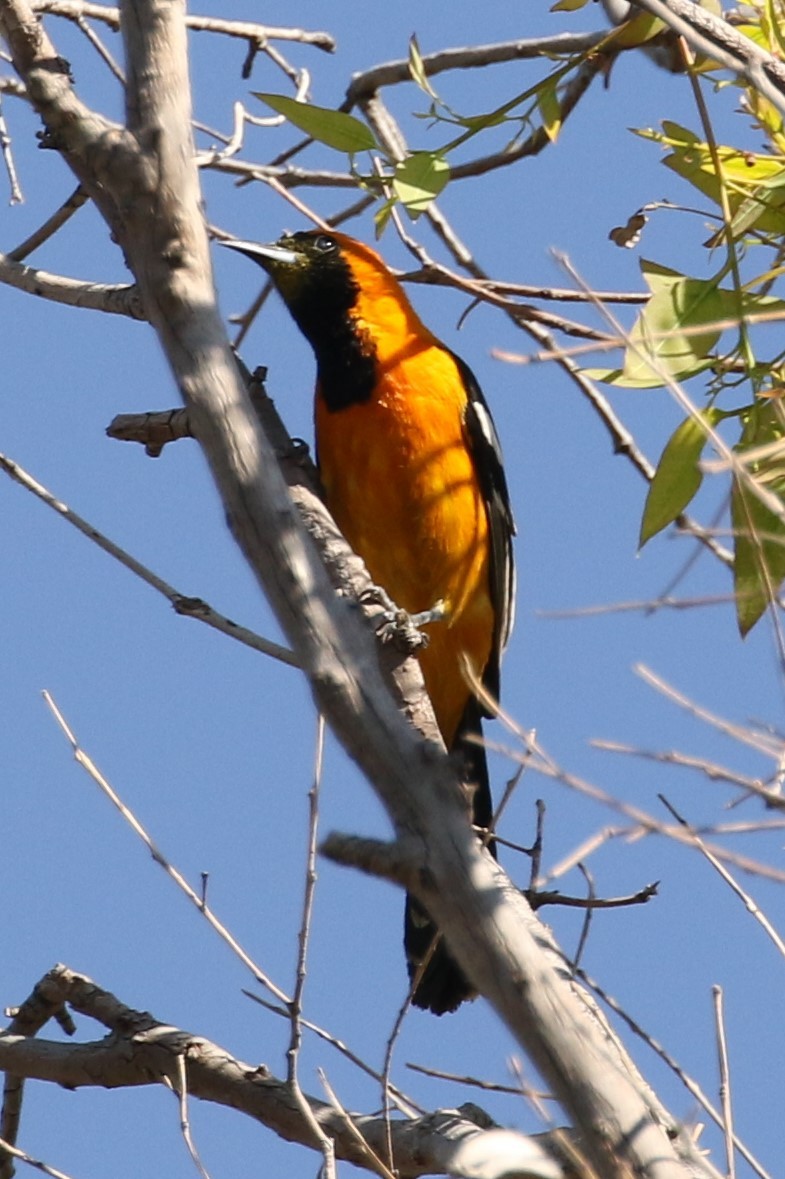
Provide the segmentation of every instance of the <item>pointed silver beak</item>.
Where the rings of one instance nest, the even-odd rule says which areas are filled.
[[[284,266],[296,265],[301,259],[296,252],[276,244],[263,244],[240,240],[222,240],[218,244],[238,251],[255,260],[264,266],[267,261]]]

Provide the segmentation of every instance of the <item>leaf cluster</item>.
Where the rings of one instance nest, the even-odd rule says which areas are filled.
[[[765,139],[762,152],[718,142],[699,88],[709,82],[719,90],[730,84],[706,63],[689,64],[701,125],[700,133],[666,120],[660,129],[636,132],[665,150],[663,164],[711,203],[707,215],[717,227],[705,244],[713,271],[706,278],[688,275],[647,259],[640,264],[650,295],[626,339],[621,366],[614,369],[588,369],[586,374],[615,386],[642,389],[668,387],[686,413],[664,448],[647,496],[640,529],[640,545],[680,519],[703,484],[705,450],[714,448],[730,481],[730,527],[733,540],[733,568],[738,626],[745,635],[777,599],[785,573],[785,420],[781,375],[783,358],[778,326],[785,316],[785,301],[775,293],[784,273],[781,235],[785,210],[785,138],[781,113],[749,85],[733,82],[742,92],[742,109]],[[772,0],[756,0],[743,32],[772,53],[781,52],[783,15]],[[697,394],[687,395],[681,383],[702,377]]]

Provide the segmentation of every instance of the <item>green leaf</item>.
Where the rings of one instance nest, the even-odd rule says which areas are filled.
[[[648,378],[644,375],[639,379],[625,375],[622,369],[585,368],[581,370],[582,374],[590,379],[621,388],[650,388],[662,386],[662,379],[656,376]]]
[[[731,520],[735,538],[734,569],[734,586],[738,624],[742,636],[746,635],[760,618],[770,603],[775,600],[785,575],[785,523],[755,496],[745,481],[733,476],[731,496]],[[750,410],[737,451],[741,454],[748,449],[783,440],[782,448],[748,465],[750,473],[785,506],[785,428],[782,403],[778,400],[759,402]]]
[[[561,105],[557,93],[557,88],[555,80],[551,79],[538,91],[537,104],[545,132],[551,142],[555,142],[561,129],[562,119]]]
[[[559,0],[550,9],[551,12],[566,11],[576,11],[584,7],[590,0]]]
[[[685,276],[681,273],[652,260],[641,258],[640,267],[645,280],[652,293],[667,289],[676,282],[683,280]]]
[[[392,183],[392,188],[399,200],[413,217],[420,215],[446,186],[450,177],[449,166],[440,153],[422,152],[413,153],[395,167],[395,173]]]
[[[735,297],[732,292],[721,291],[714,280],[700,280],[675,275],[660,268],[657,274],[651,268],[645,273],[653,294],[633,326],[625,356],[623,374],[626,379],[656,385],[664,384],[665,378],[684,379],[701,371],[713,363],[709,354],[721,336],[724,322],[737,312],[729,310],[729,295]]]
[[[254,96],[262,101],[304,133],[336,150],[352,154],[361,151],[379,149],[374,135],[364,123],[352,116],[336,110],[299,102],[287,96],[254,92]]]
[[[770,39],[772,50],[777,49],[780,57],[785,51],[785,37],[781,28],[781,14],[777,12],[776,6],[773,0],[766,0],[764,12],[761,23],[762,30]]]
[[[748,291],[743,291],[740,298],[741,310],[743,315],[751,317],[756,316],[760,321],[767,320],[782,320],[785,315],[785,301],[774,296],[763,295]],[[729,296],[732,292],[721,292]],[[762,280],[756,279],[756,283]]]
[[[614,29],[607,39],[607,44],[619,48],[630,49],[639,47],[660,34],[666,29],[665,22],[645,12],[640,12],[626,20]]]
[[[781,155],[756,153],[725,145],[718,145],[716,150],[722,174],[722,180],[731,210],[733,234],[736,238],[753,227],[761,231],[781,234],[783,211],[785,207],[785,170]],[[673,149],[662,161],[666,166],[686,180],[721,208],[722,204],[720,179],[717,175],[711,149],[697,135],[673,122],[665,121],[662,132],[637,131],[641,135]]]
[[[708,432],[722,416],[720,411],[710,408],[701,412],[699,419],[690,417],[680,424],[665,446],[648,491],[641,524],[639,543],[640,548],[652,537],[669,525],[684,511],[701,486],[703,476],[698,464],[708,437]]]
[[[412,78],[419,87],[432,98],[438,102],[439,98],[428,80],[416,35],[412,34],[409,43],[409,70]]]
[[[394,208],[397,202],[392,198],[383,202],[378,208],[374,214],[374,227],[376,241],[381,238],[390,220]]]

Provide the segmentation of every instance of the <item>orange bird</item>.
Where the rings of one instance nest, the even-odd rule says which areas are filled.
[[[399,283],[373,249],[341,233],[311,231],[287,235],[271,246],[242,241],[224,243],[252,258],[267,271],[316,357],[315,428],[318,465],[328,507],[352,548],[362,557],[374,581],[406,612],[434,616],[427,625],[428,643],[419,652],[424,679],[446,747],[461,754],[468,781],[474,785],[473,812],[476,825],[488,828],[493,815],[485,752],[468,738],[480,736],[482,710],[463,674],[464,659],[494,700],[499,698],[499,662],[513,622],[514,578],[511,545],[514,528],[498,439],[487,403],[470,369],[423,325]],[[414,1004],[442,1015],[475,994],[419,902],[407,896],[404,939]]]

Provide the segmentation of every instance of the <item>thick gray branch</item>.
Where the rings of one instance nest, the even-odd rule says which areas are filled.
[[[425,75],[432,77],[449,70],[484,68],[491,65],[513,61],[546,57],[551,54],[561,55],[586,53],[604,38],[602,33],[562,33],[551,37],[525,38],[514,41],[450,49],[422,56]],[[341,109],[347,109],[383,87],[413,81],[408,58],[381,64],[353,76]]]
[[[53,274],[17,262],[0,253],[0,282],[57,303],[127,316],[144,320],[145,316],[135,286],[116,284],[109,285],[77,280]]]
[[[189,1096],[226,1106],[262,1123],[284,1139],[314,1149],[312,1130],[288,1085],[262,1065],[251,1065],[239,1060],[211,1041],[157,1021],[148,1013],[131,1009],[86,977],[59,965],[40,981],[28,1002],[54,1009],[67,1002],[83,1015],[97,1019],[111,1030],[102,1041],[72,1044],[41,1040],[25,1034],[0,1033],[0,1068],[24,1077],[58,1084],[71,1089],[94,1087],[114,1088],[164,1083],[179,1088],[178,1058],[184,1059]],[[561,1176],[559,1135],[523,1136],[485,1128],[456,1110],[440,1110],[419,1119],[392,1121],[392,1138],[396,1168],[402,1179],[415,1179],[422,1174],[450,1174],[471,1179],[516,1173],[555,1179]],[[308,1095],[307,1103],[323,1131],[334,1141],[337,1156],[367,1170],[376,1171],[373,1156],[385,1157],[387,1128],[384,1117],[355,1113],[345,1115],[324,1101]],[[499,1160],[496,1166],[481,1171],[477,1162],[479,1156]],[[483,1136],[482,1151],[470,1140]]]

